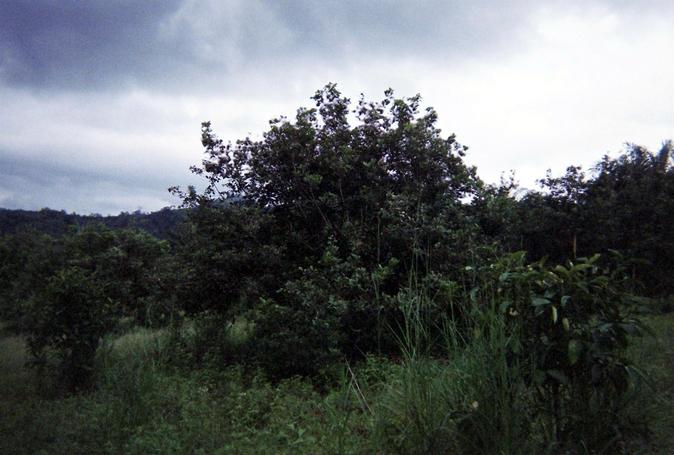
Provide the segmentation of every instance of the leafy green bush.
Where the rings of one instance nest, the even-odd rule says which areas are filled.
[[[27,320],[28,342],[31,352],[37,361],[44,364],[47,351],[54,351],[58,359],[58,377],[70,390],[77,390],[88,386],[92,377],[96,353],[100,340],[110,329],[114,323],[115,309],[110,299],[106,297],[100,283],[95,280],[89,272],[76,267],[71,267],[60,271],[50,278],[45,290],[31,300],[31,306]]]
[[[60,245],[52,238],[29,229],[18,234],[0,237],[0,317],[13,332],[20,333],[25,329],[24,325],[28,307],[28,302],[33,295],[43,290],[50,276],[63,265]]]
[[[89,225],[63,238],[65,258],[68,264],[91,271],[105,289],[106,296],[116,303],[117,317],[131,317],[142,325],[155,326],[169,323],[172,300],[166,287],[172,284],[170,265],[167,261],[169,246],[167,242],[159,240],[147,233],[131,229],[114,231],[102,225]]]
[[[624,355],[631,335],[639,335],[643,329],[638,316],[645,301],[629,293],[630,283],[620,258],[611,266],[610,261],[602,262],[598,255],[563,266],[548,267],[542,262],[526,266],[521,263],[523,255],[513,257],[505,269],[496,270],[500,273],[494,291],[499,311],[508,317],[521,342],[514,354],[528,371],[527,383],[534,392],[541,419],[541,430],[548,440],[559,446],[599,450],[618,441],[619,429],[624,422],[624,409],[632,393],[636,372]]]
[[[637,144],[627,144],[624,152],[615,158],[606,156],[593,167],[591,175],[586,175],[579,166],[569,166],[563,176],[554,178],[549,170],[545,179],[539,181],[545,192],[529,192],[515,203],[517,217],[511,218],[513,225],[508,229],[502,229],[497,235],[506,241],[511,249],[522,249],[527,251],[530,260],[538,260],[545,256],[558,263],[597,253],[606,254],[612,249],[620,251],[628,257],[644,259],[631,270],[633,279],[642,285],[641,292],[651,296],[664,296],[674,292],[671,276],[674,269],[674,237],[670,234],[674,229],[674,150],[671,140],[664,142],[660,150],[654,153]]]
[[[358,333],[364,324],[372,324],[373,320],[355,321],[368,302],[363,301],[364,297],[371,294],[371,279],[356,257],[345,260],[338,258],[335,243],[330,243],[320,261],[316,265],[301,269],[298,279],[289,281],[280,289],[276,298],[263,299],[249,314],[254,325],[251,353],[255,363],[275,378],[288,377],[295,374],[314,375],[329,367],[341,358],[344,353],[351,354],[355,346],[372,346],[373,340],[364,341],[375,332]]]
[[[55,354],[58,361],[58,380],[70,390],[85,388],[90,384],[95,356],[100,340],[124,317],[131,318],[146,325],[163,318],[168,322],[167,313],[173,311],[172,305],[151,305],[163,296],[159,264],[167,253],[168,244],[136,231],[114,231],[99,225],[89,225],[79,230],[74,230],[56,244],[63,257],[54,263],[40,284],[29,289],[14,290],[21,302],[19,319],[21,329],[28,338],[31,351],[39,365],[47,366],[47,354]],[[43,263],[40,255],[31,258],[38,264]]]
[[[630,293],[631,284],[621,257],[604,260],[597,256],[563,266],[548,266],[543,262],[526,265],[523,252],[466,267],[461,284],[436,279],[431,286],[412,287],[397,296],[405,318],[399,330],[403,365],[378,410],[375,439],[389,451],[400,453],[444,453],[451,451],[470,453],[534,453],[538,450],[583,450],[591,453],[617,446],[631,426],[628,409],[637,389],[639,374],[624,355],[631,339],[643,332],[639,316],[646,302]],[[444,298],[449,298],[444,315],[438,311]]]
[[[395,325],[401,319],[397,308],[386,305],[386,296],[393,296],[406,284],[410,271],[424,276],[432,265],[444,273],[454,269],[455,260],[461,258],[475,229],[464,201],[476,194],[478,183],[474,169],[462,162],[465,150],[452,135],[444,138],[437,126],[437,114],[431,107],[422,112],[420,96],[398,100],[389,89],[381,102],[361,100],[354,106],[330,83],[312,97],[316,107],[299,109],[294,120],[274,119],[260,142],[248,138],[229,144],[216,136],[209,122],[202,124],[202,142],[207,157],[192,171],[207,178],[207,189],[200,195],[192,188],[185,193],[177,192],[191,210],[192,234],[180,250],[184,266],[184,304],[189,313],[214,311],[232,320],[241,315],[254,322],[260,363],[278,368],[274,376],[316,371],[319,364],[340,354],[352,360],[366,353],[390,349],[393,343],[381,337],[387,324]],[[293,347],[298,343],[311,348],[306,358]]]

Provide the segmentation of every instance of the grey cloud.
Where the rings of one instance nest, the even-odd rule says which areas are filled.
[[[157,51],[157,29],[162,19],[177,7],[176,1],[159,0],[138,2],[133,0],[84,2],[71,0],[7,1],[0,4],[0,76],[11,85],[38,87],[63,86],[73,88],[98,85],[121,77],[130,81],[147,73],[156,72],[165,67],[166,49]]]
[[[154,189],[163,185],[167,188],[172,184],[170,175],[154,175],[149,170],[142,174],[138,171],[134,172],[129,170],[123,173],[119,173],[101,168],[88,167],[76,161],[82,157],[74,156],[70,163],[60,160],[50,160],[48,156],[30,159],[22,158],[3,152],[0,156],[0,173],[3,177],[16,176],[31,181],[37,186],[48,186],[60,182],[74,187],[78,186],[85,187],[96,182],[110,182],[122,186],[132,186],[140,190]]]
[[[197,182],[186,169],[200,160],[199,120],[212,120],[217,131],[225,140],[262,132],[271,116],[291,115],[297,106],[310,104],[308,96],[327,81],[337,82],[348,97],[362,92],[375,99],[390,85],[402,96],[419,92],[439,110],[441,126],[471,147],[469,162],[479,165],[480,175],[498,178],[500,172],[514,167],[520,176],[542,177],[546,167],[579,162],[584,156],[617,148],[623,140],[663,140],[671,131],[672,108],[666,102],[674,67],[661,57],[672,47],[671,19],[674,13],[672,0],[644,0],[636,5],[626,0],[395,1],[377,0],[161,0],[151,1],[0,0],[0,207],[61,209],[106,213],[143,208],[149,211],[175,202],[165,188]],[[569,45],[566,38],[576,33],[578,39]]]
[[[152,176],[148,174],[145,178],[136,175],[111,173],[96,169],[85,169],[60,162],[51,162],[47,159],[31,160],[16,158],[0,153],[0,206],[7,208],[37,209],[47,207],[86,213],[93,211],[104,214],[113,214],[139,208],[146,210],[154,210],[180,203],[168,193],[167,187],[176,183],[171,181],[172,176]]]
[[[513,31],[522,24],[525,11],[520,0],[497,3],[484,0],[465,2],[427,1],[314,1],[306,0],[284,1],[235,0],[225,1],[147,1],[83,2],[71,0],[40,0],[26,2],[4,1],[0,9],[0,79],[13,86],[48,89],[123,88],[131,84],[188,88],[200,82],[226,84],[241,69],[271,71],[283,66],[296,64],[298,60],[338,64],[349,59],[376,55],[401,58],[408,56],[460,57],[512,44]]]
[[[454,65],[457,59],[474,58],[523,49],[530,11],[550,5],[562,5],[568,9],[598,5],[635,14],[633,3],[625,0],[606,2],[509,0],[505,1],[474,0],[466,1],[427,0],[423,1],[363,0],[200,0],[94,1],[56,0],[14,1],[0,0],[0,80],[13,86],[48,89],[59,88],[80,91],[84,89],[107,89],[122,90],[130,86],[150,86],[154,89],[197,91],[204,87],[233,88],[243,73],[250,76],[260,72],[285,74],[281,69],[304,64],[339,66],[352,60],[430,58],[443,65]],[[671,7],[671,3],[663,0],[645,0],[639,3],[639,15]]]
[[[284,3],[276,3],[275,10],[281,20],[294,31],[296,43],[310,43],[318,49],[330,48],[366,54],[381,53],[403,56],[407,54],[424,55],[444,55],[448,56],[479,51],[487,47],[497,45],[505,35],[510,33],[521,24],[525,11],[521,8],[522,2],[518,0],[506,3],[480,1],[462,2],[432,1],[410,2],[395,2],[380,0],[366,2],[348,1],[318,3],[306,0],[295,3],[292,8],[283,7]]]

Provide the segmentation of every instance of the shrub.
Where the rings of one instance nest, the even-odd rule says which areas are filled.
[[[69,390],[77,390],[88,386],[92,377],[96,352],[101,338],[109,331],[114,322],[114,307],[111,302],[105,295],[101,285],[85,270],[75,267],[71,267],[60,271],[50,278],[44,292],[33,298],[27,320],[28,344],[31,352],[38,362],[43,365],[48,350],[53,350],[58,359],[58,378]]]
[[[642,327],[638,317],[644,301],[629,293],[629,282],[621,259],[602,262],[598,255],[563,266],[548,267],[542,262],[526,266],[521,264],[523,254],[511,258],[505,269],[495,269],[499,276],[492,290],[500,312],[510,319],[512,328],[518,333],[520,344],[511,354],[526,366],[528,384],[537,402],[535,409],[540,409],[541,432],[556,446],[599,450],[618,441],[620,427],[624,424],[624,409],[630,397],[636,372],[623,354],[629,343],[629,335],[640,335]]]
[[[204,194],[177,191],[191,211],[192,233],[181,253],[185,266],[184,303],[189,312],[213,311],[231,319],[243,315],[255,322],[261,362],[279,369],[275,374],[315,372],[320,358],[331,359],[336,349],[350,360],[382,348],[384,319],[400,320],[394,308],[384,308],[385,295],[394,295],[404,286],[412,269],[422,276],[432,263],[447,273],[465,253],[467,241],[475,229],[463,200],[475,196],[478,184],[474,169],[463,162],[465,150],[452,135],[444,138],[437,126],[437,113],[431,108],[421,111],[419,96],[398,100],[389,89],[381,102],[369,102],[362,98],[354,107],[332,83],[312,96],[316,107],[299,109],[294,120],[274,119],[260,141],[247,138],[229,144],[216,136],[209,122],[202,123],[202,142],[207,157],[192,171],[208,179]],[[296,341],[310,347],[311,354],[293,353]]]

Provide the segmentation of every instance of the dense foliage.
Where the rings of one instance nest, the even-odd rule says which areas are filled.
[[[634,267],[635,278],[643,285],[643,290],[652,295],[666,295],[674,292],[674,284],[671,279],[674,268],[674,240],[670,233],[674,230],[674,152],[671,141],[667,141],[656,155],[637,145],[629,145],[625,153],[614,159],[605,156],[593,170],[592,176],[588,178],[579,167],[569,167],[563,177],[553,178],[550,174],[541,181],[544,193],[532,192],[519,201],[518,213],[522,220],[519,232],[520,239],[513,239],[518,248],[525,249],[533,260],[546,255],[557,262],[598,253],[605,253],[612,249],[620,251],[628,257],[643,259],[645,263]]]
[[[161,282],[169,279],[164,259],[168,253],[168,244],[140,231],[125,230],[113,231],[102,225],[89,225],[57,240],[47,236],[34,234],[28,240],[22,236],[5,237],[0,243],[3,252],[1,273],[6,280],[2,292],[2,317],[13,323],[16,330],[27,335],[30,349],[39,366],[45,364],[45,355],[53,351],[59,359],[58,371],[64,385],[76,389],[88,385],[95,355],[100,339],[114,328],[121,319],[130,318],[145,326],[169,318],[172,300],[165,288],[171,284]]]
[[[183,194],[187,206],[192,208],[193,236],[184,256],[192,279],[183,300],[194,303],[195,310],[210,310],[235,317],[244,314],[255,321],[260,341],[275,346],[270,352],[296,351],[295,345],[316,346],[318,357],[333,349],[352,357],[358,353],[371,351],[382,344],[375,336],[378,326],[397,323],[400,315],[382,296],[396,294],[407,282],[411,272],[424,277],[431,268],[438,273],[450,271],[469,253],[472,226],[463,200],[476,196],[479,183],[474,171],[461,161],[465,149],[451,136],[445,139],[435,125],[438,116],[431,108],[420,114],[419,97],[397,100],[389,90],[383,102],[360,101],[351,113],[349,100],[341,96],[333,84],[314,95],[315,109],[299,109],[294,122],[276,118],[260,142],[246,139],[233,144],[217,139],[208,122],[203,124],[202,139],[208,158],[194,171],[205,176],[209,184],[204,194]],[[359,124],[351,126],[348,119],[352,112]],[[285,374],[300,371],[289,365]]]
[[[140,365],[111,377],[106,363],[120,347],[109,340],[138,326],[161,334],[162,345],[146,358],[172,371],[237,371],[238,382],[253,378],[265,386],[264,397],[296,374],[314,382],[316,389],[300,387],[302,394],[330,390],[335,403],[309,412],[324,413],[325,424],[349,433],[350,441],[312,439],[337,453],[367,434],[373,450],[395,453],[597,453],[623,444],[640,373],[625,355],[632,341],[645,331],[640,319],[645,312],[667,309],[667,296],[674,292],[674,173],[672,144],[668,141],[656,155],[634,144],[616,159],[606,157],[588,174],[572,165],[562,177],[545,176],[541,190],[519,194],[514,179],[487,186],[463,160],[467,148],[438,130],[436,111],[422,108],[419,96],[400,100],[389,90],[382,101],[352,103],[331,84],[314,94],[314,108],[299,108],[294,119],[274,119],[260,141],[247,138],[231,143],[218,138],[208,121],[201,125],[206,158],[192,170],[206,179],[205,191],[171,189],[183,199],[184,210],[101,218],[105,225],[55,211],[0,213],[0,319],[9,330],[21,335],[42,374],[54,369],[61,390],[82,390],[96,384],[112,396],[140,393],[144,381],[170,374]],[[127,426],[142,425],[143,406],[137,405],[132,418],[112,409]],[[337,423],[344,416],[357,415],[357,427]],[[362,389],[370,379],[372,406]],[[343,399],[332,395],[337,383],[342,383]],[[290,430],[304,448],[312,445]]]

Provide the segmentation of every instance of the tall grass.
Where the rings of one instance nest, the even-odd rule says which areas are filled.
[[[579,450],[564,452],[545,443],[551,430],[534,399],[527,359],[521,353],[517,328],[499,308],[496,293],[484,292],[471,299],[469,292],[457,294],[456,300],[442,301],[448,317],[438,317],[437,299],[421,286],[410,286],[396,301],[404,317],[396,332],[400,346],[401,358],[369,357],[359,365],[344,364],[342,379],[328,390],[314,386],[308,378],[295,378],[275,383],[237,366],[215,366],[219,359],[247,343],[250,326],[244,321],[218,326],[215,320],[206,332],[195,331],[190,324],[178,331],[187,351],[199,350],[199,344],[216,335],[226,342],[225,354],[197,364],[194,357],[176,367],[175,334],[168,330],[130,328],[123,334],[109,337],[100,346],[96,366],[97,388],[87,394],[47,399],[38,395],[29,370],[21,369],[27,355],[21,338],[0,335],[0,435],[0,453],[146,454],[227,453],[350,454],[372,453],[401,454],[517,454],[602,453]],[[670,314],[651,319],[658,338],[644,338],[631,347],[631,355],[652,379],[650,389],[631,405],[625,418],[651,426],[655,442],[635,438],[632,445],[616,446],[626,454],[672,453],[674,428],[673,320]]]
[[[650,438],[644,439],[637,439],[630,448],[635,454],[666,453],[674,453],[674,313],[670,313],[648,317],[645,321],[651,330],[651,334],[635,341],[628,351],[628,355],[645,374],[646,379],[643,388],[644,393],[639,394],[629,408],[629,417],[634,423],[647,428],[650,432]]]
[[[523,376],[519,365],[510,359],[508,354],[518,341],[508,330],[503,317],[495,312],[474,308],[469,319],[462,322],[460,329],[452,319],[431,321],[433,303],[422,289],[401,294],[400,304],[405,318],[398,336],[403,357],[399,374],[390,382],[375,409],[373,427],[373,445],[391,453],[410,454],[482,453],[509,454],[531,453],[533,446],[529,433],[531,424],[526,412],[527,406]]]

